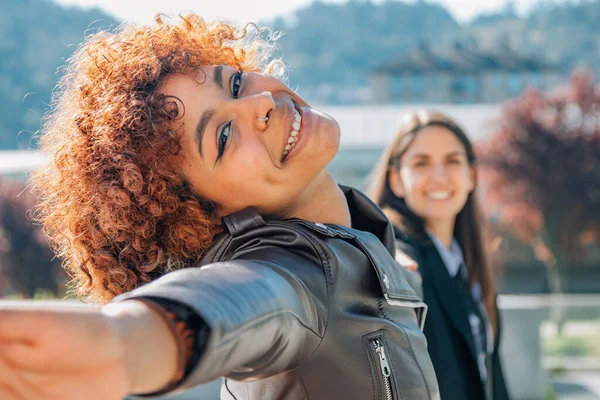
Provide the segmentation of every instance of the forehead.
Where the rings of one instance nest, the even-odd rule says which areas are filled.
[[[447,128],[442,126],[432,125],[424,128],[416,134],[413,141],[407,150],[406,154],[445,154],[459,152],[465,154],[466,150],[463,145],[455,134]]]
[[[210,87],[214,85],[213,77],[215,66],[205,66],[186,73],[175,73],[167,75],[159,85],[159,92],[166,95],[176,95],[179,97],[187,93],[189,95],[198,90],[199,89],[210,89]]]
[[[177,121],[185,124],[192,123],[196,123],[203,111],[214,108],[216,103],[222,96],[221,90],[217,86],[213,80],[213,73],[214,67],[207,66],[195,71],[188,73],[177,73],[166,76],[158,88],[158,92],[166,96],[168,102],[173,102],[177,107]]]

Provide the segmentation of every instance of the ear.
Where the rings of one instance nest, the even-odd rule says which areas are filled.
[[[395,196],[399,198],[403,198],[405,196],[405,192],[404,187],[399,171],[397,167],[390,167],[388,170],[389,184],[391,189]]]

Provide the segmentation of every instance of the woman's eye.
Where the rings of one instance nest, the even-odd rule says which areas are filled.
[[[242,73],[243,72],[239,71],[232,76],[230,87],[231,85],[231,92],[234,99],[238,98],[241,85],[242,81]]]
[[[225,150],[231,131],[231,121],[229,121],[221,130],[219,135],[217,139],[218,155],[216,160],[218,161],[222,156]]]

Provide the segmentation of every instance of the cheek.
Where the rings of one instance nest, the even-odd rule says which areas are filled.
[[[454,172],[453,177],[454,183],[455,181],[458,187],[459,187],[461,191],[469,193],[468,192],[470,191],[471,181],[470,171],[462,169]]]
[[[249,145],[244,152],[238,152],[235,157],[226,160],[227,166],[223,165],[221,169],[212,179],[218,196],[224,197],[224,202],[232,204],[246,203],[250,201],[260,201],[264,194],[268,192],[267,186],[274,183],[275,179],[274,174],[274,167],[269,157],[265,152],[258,149],[253,149]]]
[[[419,189],[422,187],[425,180],[423,176],[415,171],[409,170],[403,170],[400,175],[406,192],[407,197],[415,197],[418,193]]]

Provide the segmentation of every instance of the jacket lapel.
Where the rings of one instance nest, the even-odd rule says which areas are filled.
[[[424,263],[430,275],[428,278],[433,284],[443,310],[466,343],[474,360],[477,360],[476,350],[470,324],[466,313],[458,310],[464,310],[463,300],[455,288],[456,283],[453,277],[451,277],[442,259],[434,245],[429,240],[424,246]]]

